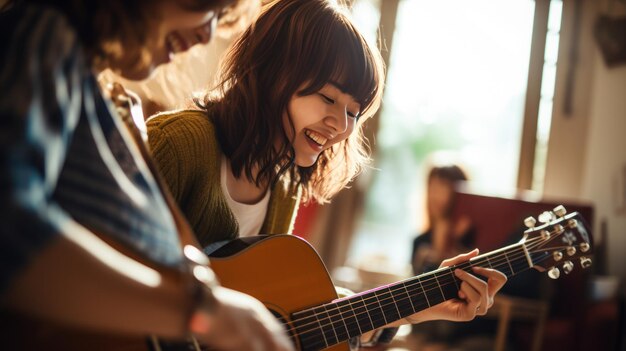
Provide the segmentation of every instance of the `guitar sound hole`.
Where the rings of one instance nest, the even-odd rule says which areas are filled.
[[[281,323],[288,334],[289,338],[291,339],[294,344],[295,347],[296,345],[294,331],[287,322],[288,322],[281,314],[272,309],[269,309],[270,311],[274,316],[274,317],[278,319],[280,323]]]

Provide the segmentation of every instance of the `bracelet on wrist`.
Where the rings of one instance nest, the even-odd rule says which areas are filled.
[[[187,269],[187,275],[189,279],[190,291],[192,298],[192,303],[190,309],[187,328],[192,334],[204,334],[210,329],[210,316],[217,305],[217,300],[213,294],[212,289],[219,286],[217,278],[211,269],[207,266],[208,260],[201,251],[192,246],[185,246],[184,250],[185,256],[188,260]]]

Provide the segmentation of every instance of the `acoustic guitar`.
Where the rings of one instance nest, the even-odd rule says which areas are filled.
[[[469,272],[473,266],[492,268],[500,271],[510,278],[519,273],[532,269],[548,273],[549,277],[557,279],[561,272],[570,273],[578,262],[584,269],[591,265],[592,241],[584,219],[577,213],[566,214],[564,207],[560,206],[553,211],[542,213],[545,223],[536,227],[535,218],[529,217],[524,221],[528,228],[519,242],[473,258],[456,266],[444,267],[428,273],[339,299],[327,270],[317,253],[306,241],[291,235],[276,235],[240,238],[225,244],[210,256],[211,265],[223,286],[249,294],[260,300],[281,321],[297,349],[303,351],[330,350],[349,350],[348,339],[381,327],[447,300],[457,298],[460,282],[452,272],[458,268]],[[112,350],[196,351],[209,349],[192,340],[181,342],[167,342],[151,336],[143,343],[128,344],[124,347],[108,348]],[[58,346],[47,343],[46,350],[71,350],[72,348]],[[101,347],[89,347],[82,350],[108,350]]]

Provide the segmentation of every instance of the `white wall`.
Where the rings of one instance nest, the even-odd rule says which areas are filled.
[[[593,36],[592,28],[598,13],[607,6],[604,2],[583,1],[582,25],[579,38],[579,54],[577,62],[573,62],[575,69],[573,114],[564,114],[564,103],[568,69],[572,62],[569,54],[574,1],[564,0],[564,20],[562,26],[562,43],[559,54],[555,103],[546,170],[546,181],[544,191],[547,196],[581,199],[591,202],[595,207],[594,239],[600,237],[601,221],[606,221],[608,273],[621,277],[622,293],[626,295],[626,179],[626,65],[610,69],[606,67]]]
[[[586,162],[583,175],[582,192],[583,197],[591,200],[595,203],[596,217],[595,233],[600,234],[599,224],[601,220],[606,220],[607,228],[607,249],[609,273],[620,276],[623,284],[626,280],[626,196],[625,190],[626,176],[626,65],[616,68],[608,69],[599,57],[595,63],[593,89],[590,112],[590,120],[588,134],[588,146],[586,154]]]

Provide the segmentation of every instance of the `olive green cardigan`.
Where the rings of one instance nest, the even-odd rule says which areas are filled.
[[[227,203],[221,188],[220,177],[220,169],[222,153],[217,139],[214,126],[204,111],[190,110],[182,110],[157,115],[147,120],[148,134],[150,147],[159,169],[177,202],[193,228],[200,243],[204,247],[213,243],[238,237],[238,224]],[[291,234],[300,200],[300,192],[286,190],[285,180],[279,180],[272,190],[266,216],[260,234]]]

